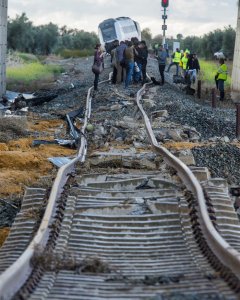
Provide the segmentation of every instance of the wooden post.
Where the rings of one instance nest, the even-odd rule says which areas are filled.
[[[198,80],[197,91],[197,95],[200,100],[201,98],[201,80]]]
[[[240,103],[236,103],[236,136],[239,140],[240,136]]]

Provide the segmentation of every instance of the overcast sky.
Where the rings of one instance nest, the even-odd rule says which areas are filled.
[[[97,32],[97,28],[99,23],[108,18],[124,16],[130,17],[139,22],[141,29],[149,27],[153,35],[161,34],[162,21],[161,0],[66,0],[8,0],[8,15],[11,19],[25,12],[29,20],[36,25],[42,25],[51,22],[60,26],[65,25],[69,28],[74,28]],[[169,0],[169,7],[167,13],[168,17],[167,24],[168,25],[167,36],[176,36],[179,32],[185,37],[188,35],[196,35],[200,36],[213,30],[218,28],[222,29],[226,26],[230,25],[236,29],[237,17],[237,0]]]

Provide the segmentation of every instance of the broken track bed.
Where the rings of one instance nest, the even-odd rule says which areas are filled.
[[[0,252],[1,270],[0,292],[4,299],[99,299],[173,299],[178,295],[185,299],[239,299],[239,291],[238,252],[232,248],[238,249],[240,245],[238,238],[240,228],[237,216],[232,208],[225,180],[212,180],[206,169],[192,166],[191,170],[180,160],[176,158],[157,142],[151,127],[156,117],[159,127],[162,121],[160,113],[151,115],[151,124],[141,104],[148,105],[157,88],[145,86],[139,91],[132,89],[133,97],[123,91],[112,87],[112,94],[117,93],[118,103],[112,103],[111,99],[104,98],[104,91],[110,87],[107,80],[101,84],[101,91],[93,96],[91,89],[89,90],[84,122],[79,131],[79,150],[73,166],[66,165],[60,168],[49,197],[44,189],[28,189],[25,195],[21,212],[17,216],[13,229]],[[110,126],[113,118],[118,115],[118,127]],[[94,131],[85,131],[89,122],[95,127]],[[48,209],[41,213],[41,205],[44,201]],[[23,255],[22,250],[28,246]],[[41,226],[37,223],[42,220]]]

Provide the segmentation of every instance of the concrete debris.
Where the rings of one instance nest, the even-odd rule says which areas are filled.
[[[189,166],[192,166],[196,164],[195,161],[194,157],[191,151],[192,150],[186,149],[184,150],[182,150],[175,153],[176,156],[184,163]]]
[[[156,118],[168,117],[168,111],[166,110],[157,110],[159,111],[155,111],[151,113],[152,120],[154,120]]]

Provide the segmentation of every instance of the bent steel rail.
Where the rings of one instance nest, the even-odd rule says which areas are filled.
[[[145,127],[149,138],[153,148],[158,154],[161,154],[166,162],[177,171],[179,176],[184,183],[187,187],[193,194],[197,200],[199,205],[199,211],[200,225],[207,242],[210,248],[222,263],[226,266],[240,279],[240,253],[226,242],[216,230],[213,225],[210,219],[207,209],[203,192],[202,188],[198,181],[194,175],[188,167],[179,159],[172,154],[165,148],[159,145],[154,135],[149,119],[142,106],[140,102],[142,95],[145,90],[145,85],[138,91],[137,95],[136,100],[138,107],[142,114],[145,123]]]
[[[56,177],[53,184],[46,209],[38,231],[29,245],[19,258],[8,268],[0,275],[0,300],[6,300],[11,299],[12,296],[17,292],[27,279],[30,274],[32,270],[30,261],[33,256],[36,249],[43,248],[46,246],[49,236],[50,231],[49,227],[50,227],[53,221],[54,216],[56,209],[56,203],[62,192],[65,184],[70,174],[74,169],[75,164],[79,161],[84,162],[87,151],[87,142],[84,133],[89,119],[91,115],[91,103],[92,99],[91,94],[93,87],[91,87],[88,91],[86,102],[86,108],[84,122],[83,126],[81,130],[82,133],[81,138],[81,144],[76,157],[69,163],[63,166],[59,169]],[[109,73],[109,78],[98,83],[101,84],[110,81],[111,75]]]

